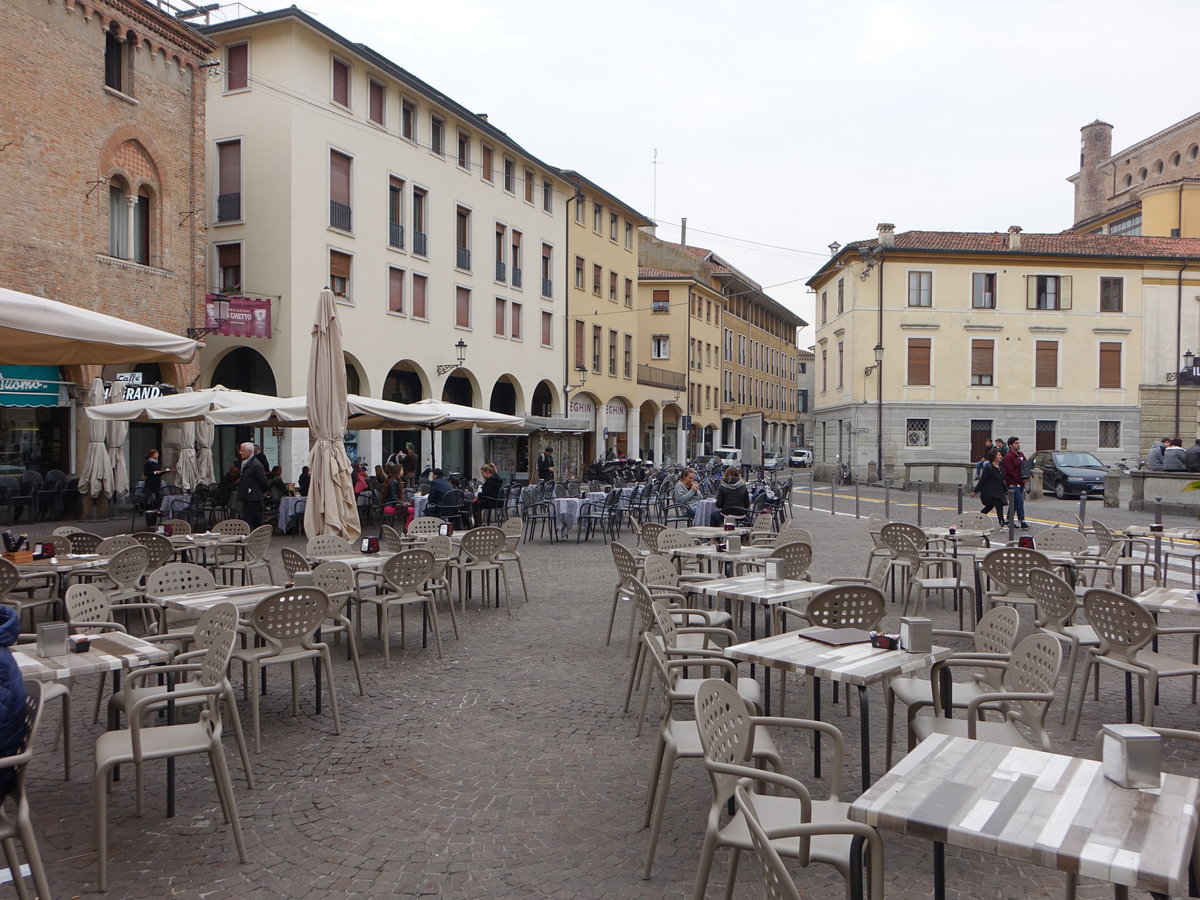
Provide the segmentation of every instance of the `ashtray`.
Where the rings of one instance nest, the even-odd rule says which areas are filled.
[[[76,653],[89,652],[92,638],[86,635],[73,635],[68,638],[70,651]]]
[[[900,641],[898,634],[892,635],[876,632],[871,632],[870,637],[871,646],[878,649],[893,650],[898,650]]]

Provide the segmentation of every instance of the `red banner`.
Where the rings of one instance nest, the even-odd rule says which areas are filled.
[[[206,296],[206,327],[215,329],[216,333],[227,336],[268,339],[272,336],[271,313],[271,300],[261,299],[210,294]]]

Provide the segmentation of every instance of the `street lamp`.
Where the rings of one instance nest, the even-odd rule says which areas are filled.
[[[587,367],[580,365],[576,365],[575,370],[579,378],[579,385],[567,384],[563,386],[564,394],[568,395],[577,388],[582,388],[586,382],[588,373]]]
[[[465,352],[468,346],[461,337],[454,346],[457,352],[457,360],[456,364],[438,365],[436,369],[438,375],[444,375],[462,366],[465,360]]]
[[[864,373],[865,376],[869,376],[878,368],[882,361],[883,351],[884,349],[881,344],[877,344],[873,349],[874,353],[875,363],[865,368]]]

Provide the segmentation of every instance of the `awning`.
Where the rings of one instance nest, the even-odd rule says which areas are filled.
[[[60,380],[59,368],[55,366],[29,365],[0,366],[0,407],[54,407],[65,405],[63,384]]]

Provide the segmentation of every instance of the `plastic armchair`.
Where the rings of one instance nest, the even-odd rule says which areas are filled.
[[[221,574],[223,579],[226,575],[231,576],[235,573],[241,573],[241,584],[254,583],[254,570],[265,569],[267,577],[267,584],[271,583],[273,578],[267,556],[273,535],[272,525],[263,525],[253,530],[246,538],[244,546],[244,559],[230,559],[216,564],[214,570]]]
[[[506,519],[500,526],[505,535],[506,544],[505,548],[497,558],[501,563],[515,562],[522,588],[523,595],[525,602],[529,602],[529,597],[519,547],[524,525],[520,518],[514,516]]]
[[[443,653],[437,609],[433,593],[427,585],[436,571],[436,560],[433,553],[425,549],[405,550],[388,558],[382,567],[383,593],[364,594],[360,596],[360,608],[369,604],[376,606],[378,634],[384,645],[385,666],[390,666],[390,612],[393,607],[399,607],[401,616],[401,644],[403,648],[405,623],[404,610],[408,605],[425,605],[432,627],[439,657]],[[361,647],[362,609],[356,618],[357,638]]]
[[[0,769],[13,771],[12,787],[0,810],[0,841],[4,846],[5,854],[18,896],[24,900],[27,890],[16,853],[15,841],[19,839],[24,849],[36,893],[40,900],[50,900],[52,896],[35,835],[26,785],[26,768],[34,757],[33,744],[40,723],[45,697],[45,685],[28,680],[25,684],[24,738],[17,753],[0,759]]]
[[[330,533],[309,538],[306,545],[305,556],[310,559],[347,555],[355,553],[355,548],[347,541],[338,535]]]
[[[413,520],[405,531],[410,535],[435,535],[440,534],[443,526],[447,524],[446,520],[436,516],[421,516]]]
[[[381,552],[390,553],[401,552],[404,548],[404,543],[401,534],[393,527],[383,523],[380,530],[380,546]]]
[[[1099,647],[1099,639],[1094,628],[1087,624],[1071,624],[1078,611],[1078,603],[1075,589],[1057,574],[1043,570],[1034,570],[1030,576],[1029,592],[1037,604],[1036,628],[1040,631],[1054,636],[1068,647],[1068,668],[1066,682],[1067,690],[1060,721],[1065,724],[1073,689],[1074,679],[1080,648]],[[1095,699],[1099,700],[1099,669],[1095,668]]]
[[[491,526],[484,526],[465,532],[461,537],[459,557],[449,560],[449,567],[457,575],[460,605],[465,609],[466,596],[470,594],[471,573],[479,573],[483,595],[480,606],[487,607],[491,592],[489,574],[496,573],[500,575],[504,588],[505,606],[508,616],[512,614],[510,593],[507,572],[498,556],[507,548],[507,537],[501,529]],[[451,610],[453,616],[453,604]]]
[[[148,572],[158,568],[172,561],[175,556],[175,549],[168,538],[158,534],[147,532],[139,532],[132,535],[137,542],[148,550],[149,557],[147,567]]]
[[[968,666],[970,677],[968,681],[956,683],[952,690],[952,708],[965,709],[971,699],[985,692],[994,692],[1002,689],[1002,671],[994,668],[977,668],[974,663],[981,660],[1005,662],[1010,658],[1019,628],[1019,615],[1013,607],[999,606],[986,612],[972,632],[935,629],[934,637],[970,640],[973,648],[955,654],[952,664]],[[885,686],[886,722],[885,768],[891,768],[894,737],[894,713],[897,700],[907,706],[908,736],[908,751],[915,746],[911,723],[919,711],[934,704],[934,686],[931,680],[912,675],[894,678]]]
[[[984,555],[981,565],[982,574],[993,587],[984,591],[983,604],[986,609],[999,604],[1035,606],[1036,602],[1028,590],[1030,572],[1035,569],[1053,571],[1054,566],[1047,556],[1035,549],[1009,546],[995,549]]]
[[[968,702],[965,720],[942,718],[937,680],[943,663],[935,664],[931,672],[931,682],[934,687],[934,716],[917,716],[911,723],[912,733],[918,741],[935,733],[944,734],[1018,747],[1027,747],[1031,743],[1017,725],[1023,725],[1034,737],[1033,745],[1048,753],[1051,748],[1050,738],[1045,728],[1045,720],[1050,706],[1056,697],[1056,685],[1061,668],[1062,644],[1052,635],[1035,632],[1017,644],[1007,662],[976,660],[975,665],[981,668],[990,667],[1003,670],[1004,689],[980,693]],[[997,704],[1003,712],[1003,720],[999,722],[983,721],[981,711]]]
[[[870,900],[882,900],[884,893],[882,841],[874,828],[848,820],[848,804],[840,801],[842,763],[844,759],[844,738],[836,727],[823,722],[793,718],[753,716],[732,687],[719,679],[709,679],[699,686],[694,704],[697,729],[712,790],[693,898],[703,900],[715,852],[723,845],[735,851],[730,873],[736,873],[736,862],[742,850],[753,850],[753,843],[737,812],[723,827],[720,821],[738,786],[747,787],[751,781],[775,786],[775,794],[751,794],[763,825],[770,835],[787,827],[788,837],[773,842],[780,855],[797,860],[801,866],[819,863],[833,866],[846,880],[849,892],[860,896],[864,862]],[[747,752],[757,740],[762,725],[775,729],[783,727],[812,731],[830,739],[833,757],[828,801],[814,800],[803,783],[779,771],[768,771],[750,766]],[[859,857],[860,845],[865,853]]]
[[[614,540],[610,546],[618,578],[613,594],[605,645],[610,645],[618,605],[622,596],[632,599],[632,581],[641,577],[644,558],[637,556],[624,545]],[[635,607],[631,611],[631,632],[636,621],[637,611]],[[626,655],[628,656],[631,647],[627,644]]]
[[[932,594],[944,595],[949,592],[958,615],[959,630],[964,628],[964,611],[970,608],[974,619],[975,599],[974,585],[963,577],[964,563],[969,560],[945,554],[936,555],[928,554],[918,558],[909,580],[909,589],[905,596],[903,615],[909,615],[910,601],[917,616],[923,613],[926,598]]]
[[[761,513],[755,517],[751,525],[751,531],[748,537],[751,546],[772,546],[776,545],[777,534],[774,529],[775,519],[770,513]]]
[[[680,574],[668,558],[658,555],[649,555],[643,561],[642,579],[653,593],[675,593],[681,604],[690,603],[693,597],[697,596],[694,590],[695,586],[707,580],[711,580],[711,576]],[[726,627],[732,625],[732,618],[727,612],[716,610],[705,610],[704,624]]]
[[[347,604],[356,594],[354,574],[348,563],[331,560],[318,564],[312,571],[314,585],[324,591],[328,598],[327,620],[322,626],[322,639],[331,634],[347,636],[347,651],[354,668],[360,696],[365,694],[357,644],[350,619],[346,616],[345,609]]]
[[[1145,569],[1152,569],[1154,584],[1162,585],[1162,568],[1146,555],[1143,559],[1122,555],[1126,543],[1117,539],[1104,524],[1097,521],[1092,524],[1099,547],[1095,554],[1081,555],[1077,558],[1076,569],[1078,579],[1084,588],[1102,586],[1111,589],[1117,588],[1117,577],[1120,572],[1122,587],[1134,568],[1139,570],[1141,577],[1141,589],[1145,589]],[[1150,546],[1144,541],[1132,541],[1129,546],[1139,545],[1146,549]],[[1104,585],[1099,584],[1102,573],[1104,577]]]
[[[811,544],[807,542],[790,540],[785,543],[776,543],[771,559],[778,559],[783,561],[783,578],[791,580],[805,580],[808,576],[813,552]]]
[[[1097,634],[1098,646],[1087,648],[1084,673],[1080,683],[1079,698],[1076,706],[1072,739],[1077,736],[1085,698],[1087,681],[1094,667],[1105,665],[1138,679],[1142,714],[1142,724],[1152,727],[1159,679],[1184,676],[1200,677],[1200,668],[1194,656],[1191,661],[1181,660],[1159,651],[1146,649],[1157,636],[1171,634],[1198,636],[1200,628],[1159,628],[1151,613],[1138,602],[1118,592],[1094,587],[1085,592],[1083,602],[1088,622]],[[1126,719],[1132,722],[1132,712],[1127,694]]]
[[[136,775],[136,813],[141,815],[143,802],[145,761],[204,753],[208,755],[225,819],[230,824],[241,863],[248,862],[227,762],[222,742],[221,686],[236,636],[238,615],[235,605],[222,603],[208,610],[202,618],[205,627],[197,632],[197,644],[204,652],[198,662],[146,668],[127,672],[123,686],[128,728],[106,732],[97,740],[94,788],[97,844],[98,884],[100,890],[107,890],[107,794],[112,786],[112,770],[119,764],[133,763]],[[203,708],[198,722],[143,728],[144,715],[157,704],[186,702],[193,697],[204,697]],[[173,691],[167,686],[135,696],[135,691],[149,679],[186,673],[190,675],[199,670],[202,678],[183,684]]]
[[[77,554],[83,554],[96,553],[99,545],[103,538],[99,535],[93,533],[81,531],[77,531],[66,535],[70,548],[70,552]]]
[[[768,900],[804,900],[784,862],[772,843],[772,838],[801,837],[791,829],[773,829],[770,835],[763,827],[756,808],[746,787],[739,783],[735,790],[735,809],[742,816],[751,839],[763,875],[764,897]]]
[[[171,527],[172,534],[177,535],[185,535],[193,533],[192,526],[187,520],[173,518],[162,520],[159,524]]]
[[[639,538],[639,549],[643,550],[651,554],[655,554],[659,553],[658,544],[658,536],[669,526],[665,524],[657,522],[648,522],[635,531]]]
[[[33,611],[39,607],[56,606],[58,599],[53,590],[56,580],[52,572],[47,576],[38,575],[33,577],[23,576],[15,564],[6,559],[0,558],[0,604],[14,609],[20,618],[28,610],[30,614],[30,621],[32,626]],[[44,597],[35,597],[33,591],[42,587],[49,593]],[[13,591],[31,590],[29,594],[22,597],[14,596]]]
[[[327,682],[335,732],[340,734],[340,720],[329,645],[314,638],[327,616],[329,601],[324,591],[315,587],[299,587],[274,592],[259,602],[249,617],[250,626],[264,642],[264,646],[237,649],[231,658],[241,662],[243,670],[243,687],[251,702],[255,752],[261,750],[258,676],[265,666],[288,664],[292,675],[292,714],[299,716],[296,678],[299,667],[294,664],[307,658],[317,660],[323,667]]]

